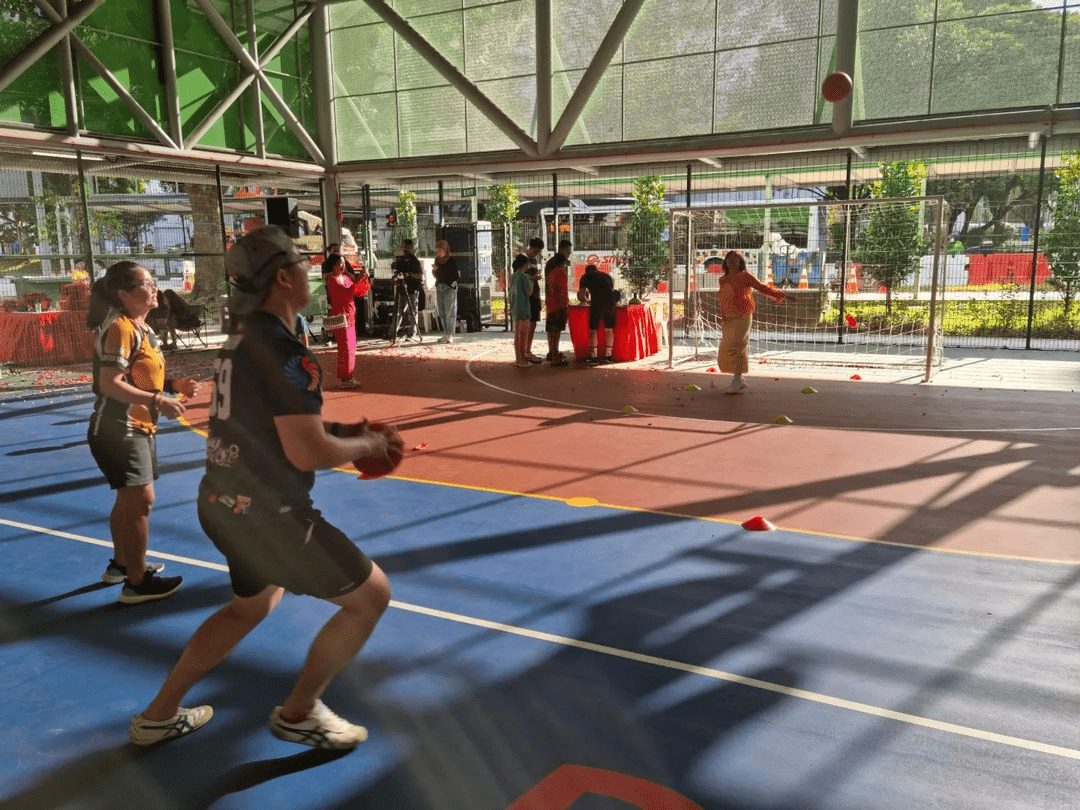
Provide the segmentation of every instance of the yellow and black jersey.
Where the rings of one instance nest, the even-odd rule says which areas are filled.
[[[95,347],[93,366],[93,391],[96,397],[91,426],[99,425],[104,420],[124,423],[127,430],[151,435],[155,433],[158,416],[157,409],[141,404],[130,405],[104,396],[99,387],[100,372],[107,367],[123,369],[125,381],[142,390],[152,392],[163,392],[165,382],[164,359],[157,336],[150,327],[121,313],[113,313],[100,328]]]

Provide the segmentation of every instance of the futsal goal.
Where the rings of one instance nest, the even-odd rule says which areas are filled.
[[[750,336],[751,361],[815,368],[823,366],[868,367],[912,366],[921,369],[927,381],[942,362],[941,333],[947,221],[946,202],[939,196],[909,198],[805,201],[671,209],[669,234],[673,268],[669,292],[670,328],[669,363],[715,360],[722,324],[717,292],[725,253],[734,249],[744,257],[748,271],[759,280],[784,292],[788,300],[779,304],[755,293],[757,307]]]

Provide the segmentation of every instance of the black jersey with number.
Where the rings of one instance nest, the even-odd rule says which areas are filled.
[[[308,348],[273,314],[257,311],[245,319],[243,332],[229,338],[215,360],[215,389],[211,400],[206,471],[202,484],[211,492],[235,498],[269,500],[284,504],[306,502],[314,482],[314,473],[299,470],[287,459],[274,423],[274,417],[297,414],[320,414],[322,408],[321,369]]]

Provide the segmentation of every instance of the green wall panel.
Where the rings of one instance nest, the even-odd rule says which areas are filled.
[[[231,52],[199,9],[186,7],[181,3],[175,1],[171,4],[173,36],[175,47],[206,55],[234,59]],[[225,15],[224,19],[228,22],[231,15]]]
[[[184,132],[190,132],[199,126],[221,101],[240,81],[238,64],[193,54],[177,53],[177,83],[178,95],[181,101],[181,119]],[[256,143],[254,133],[244,125],[244,106],[246,94],[232,105],[199,142],[200,146],[231,149],[239,151],[254,151]]]
[[[57,59],[54,48],[45,58],[33,65],[0,94],[0,120],[11,123],[27,124],[48,129],[62,129],[66,127],[66,116],[61,85],[58,74]]]
[[[151,0],[108,0],[88,15],[79,29],[79,37],[84,36],[84,29],[97,29],[104,32],[146,40],[156,39],[156,30],[154,4]]]
[[[307,152],[286,124],[275,106],[268,100],[264,98],[263,103],[264,137],[267,151],[277,155],[309,159]],[[270,75],[270,83],[282,97],[293,114],[303,123],[308,132],[314,132],[314,128],[308,120],[312,107],[310,98],[311,88],[309,83],[300,81],[294,78],[277,75]]]
[[[158,49],[150,45],[107,34],[98,34],[95,55],[148,114],[167,129],[163,115],[165,107],[165,94],[158,75]],[[149,138],[152,134],[136,117],[134,112],[85,59],[80,56],[77,60],[86,129],[90,131],[107,135]]]

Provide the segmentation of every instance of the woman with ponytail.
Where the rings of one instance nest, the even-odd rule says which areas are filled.
[[[136,603],[166,598],[178,589],[183,578],[157,576],[164,566],[160,563],[146,564],[149,530],[149,516],[155,497],[153,482],[158,478],[155,437],[159,415],[177,419],[185,410],[182,400],[169,394],[191,397],[198,392],[194,378],[166,379],[164,359],[158,338],[146,322],[146,315],[158,305],[158,292],[152,273],[132,261],[119,261],[108,268],[104,276],[93,284],[87,326],[98,331],[93,362],[93,391],[96,397],[88,431],[88,443],[93,457],[117,496],[109,518],[114,554],[101,578],[109,584],[124,583],[119,599],[121,603]]]

